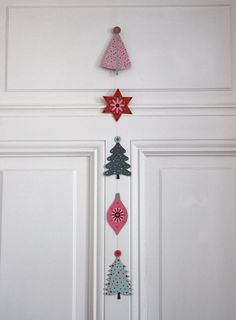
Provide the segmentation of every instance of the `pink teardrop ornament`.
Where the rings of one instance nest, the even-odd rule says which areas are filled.
[[[107,218],[108,222],[117,235],[119,234],[119,233],[126,223],[128,219],[128,214],[127,210],[124,205],[120,199],[120,195],[121,194],[117,193],[115,199],[109,209],[107,213]]]

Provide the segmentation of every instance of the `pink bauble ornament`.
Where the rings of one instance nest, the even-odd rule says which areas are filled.
[[[128,219],[128,214],[127,210],[124,205],[120,199],[120,195],[121,194],[117,193],[114,200],[107,213],[107,218],[108,222],[118,236],[119,233],[126,223]]]

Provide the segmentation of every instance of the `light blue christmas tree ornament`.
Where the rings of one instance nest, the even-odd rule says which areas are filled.
[[[119,258],[121,256],[121,252],[120,250],[116,250],[113,254],[117,257],[116,258],[112,265],[110,265],[110,269],[109,269],[107,281],[105,285],[105,294],[108,295],[117,295],[117,299],[121,299],[121,295],[132,295],[132,290],[131,283],[129,279],[127,269],[126,271],[125,267]]]

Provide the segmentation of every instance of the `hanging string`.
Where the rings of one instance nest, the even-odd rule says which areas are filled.
[[[119,42],[115,41],[116,47],[116,75],[118,76],[119,65],[118,64],[118,43]],[[114,35],[115,37],[121,32],[121,28],[117,26],[113,28]],[[116,137],[119,136],[118,131],[118,123],[116,120],[115,129],[116,135],[115,135]],[[118,193],[118,179],[116,179],[116,193]],[[114,79],[114,82],[116,82],[116,79]],[[116,86],[115,87],[116,89]]]
[[[118,77],[118,67],[119,69],[118,62],[118,43],[116,40],[115,44],[116,42],[116,74]],[[113,30],[115,34],[115,36],[119,34],[121,30],[119,27],[115,27]],[[118,123],[116,120],[115,129],[116,133],[116,137],[119,136],[118,131]],[[116,193],[120,192],[119,191],[119,182],[117,178],[116,180]],[[117,234],[116,239],[116,248],[119,249],[119,238]],[[116,83],[116,79],[114,79],[115,81]]]
[[[116,133],[116,137],[119,136],[118,129],[118,121],[116,121],[115,127]],[[120,192],[119,191],[119,181],[120,180],[116,179],[116,193]],[[116,239],[116,249],[119,249],[119,237],[117,234]],[[116,74],[118,77],[118,70],[116,70]]]
[[[116,129],[116,137],[118,137],[119,136],[118,131],[118,123],[116,120],[116,127],[115,125]],[[118,179],[116,179],[116,193],[118,193],[118,183],[119,183]]]

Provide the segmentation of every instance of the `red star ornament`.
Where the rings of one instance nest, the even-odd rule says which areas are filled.
[[[122,114],[132,114],[131,110],[129,109],[128,105],[132,98],[133,97],[123,97],[119,89],[118,88],[113,96],[104,96],[104,98],[106,102],[106,106],[104,110],[103,109],[103,113],[112,113],[116,121],[118,121]]]

